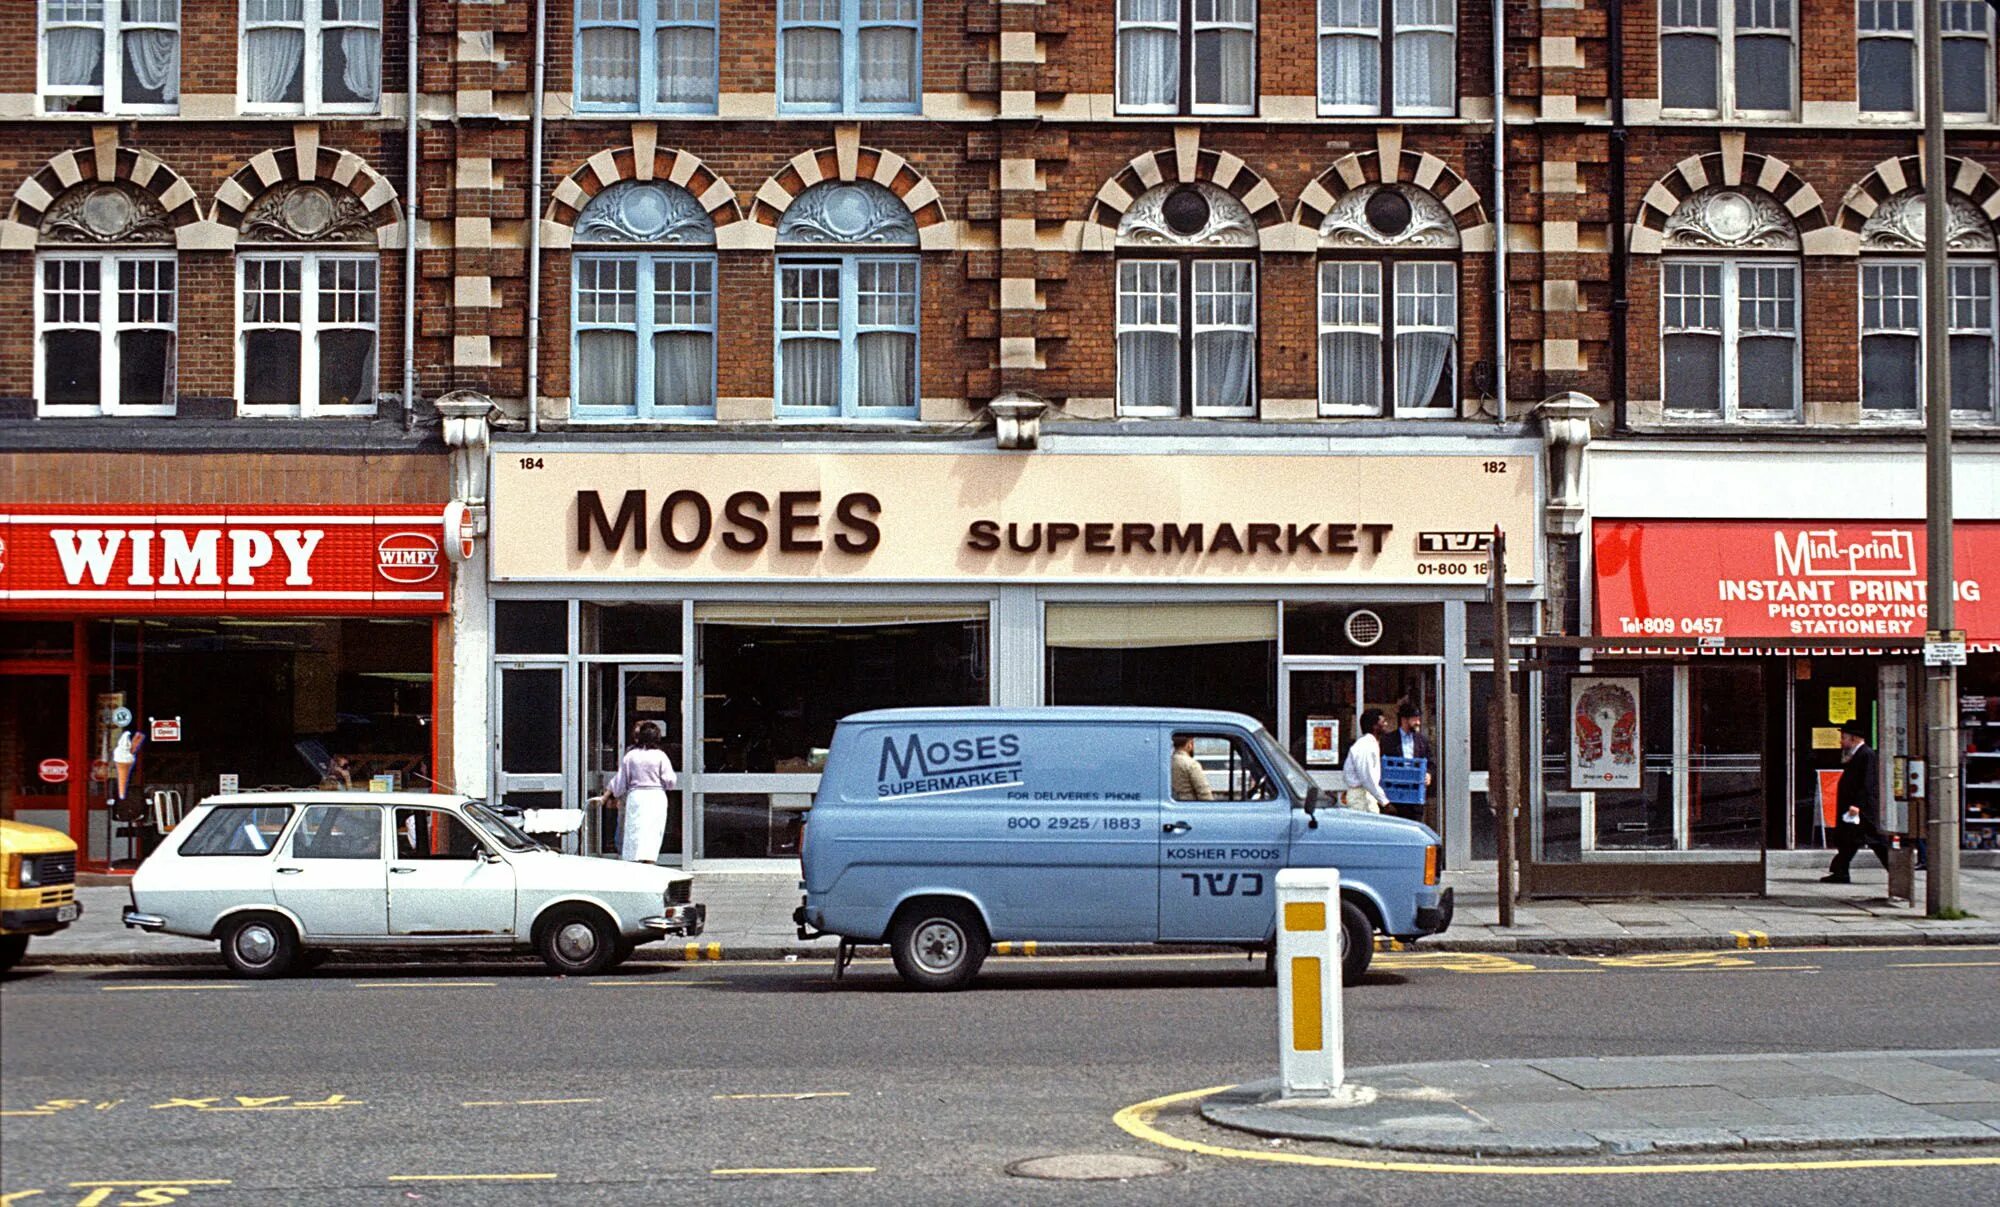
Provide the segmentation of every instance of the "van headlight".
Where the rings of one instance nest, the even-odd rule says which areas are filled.
[[[30,888],[39,887],[41,883],[41,873],[37,859],[32,856],[19,856],[19,869],[16,884],[22,888]]]

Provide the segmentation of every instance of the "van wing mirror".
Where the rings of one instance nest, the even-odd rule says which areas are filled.
[[[1309,786],[1301,807],[1308,816],[1308,829],[1318,829],[1318,823],[1316,815],[1319,801],[1322,791],[1317,783],[1309,780]]]

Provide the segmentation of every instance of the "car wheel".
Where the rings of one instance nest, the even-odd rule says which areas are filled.
[[[23,959],[28,945],[29,935],[0,935],[0,972],[10,970]]]
[[[290,924],[281,917],[268,914],[250,914],[227,921],[220,936],[221,951],[230,967],[241,976],[264,979],[283,976],[295,965],[299,950],[298,939]]]
[[[1341,906],[1341,933],[1340,937],[1343,985],[1352,987],[1359,984],[1371,962],[1373,953],[1373,928],[1365,912],[1353,902],[1343,899]]]
[[[639,945],[629,940],[621,939],[616,946],[612,963],[615,966],[621,965],[628,961],[636,952]]]
[[[900,975],[910,986],[934,992],[961,989],[973,979],[988,953],[990,942],[980,917],[969,906],[958,902],[935,902],[905,908],[891,927],[890,941],[893,960]]]
[[[587,975],[604,971],[616,961],[620,941],[618,933],[600,911],[580,907],[570,907],[556,910],[542,923],[537,936],[537,950],[544,962],[555,972],[567,975]]]

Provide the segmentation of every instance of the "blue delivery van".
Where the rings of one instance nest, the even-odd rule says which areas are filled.
[[[804,904],[794,913],[801,938],[836,935],[849,944],[887,941],[900,974],[926,990],[960,988],[974,977],[994,940],[1226,944],[1265,949],[1274,939],[1276,874],[1285,867],[1335,867],[1341,872],[1344,980],[1354,984],[1370,962],[1375,931],[1408,940],[1444,931],[1453,916],[1452,892],[1440,885],[1444,854],[1438,834],[1414,821],[1347,809],[1323,791],[1256,719],[1220,711],[1091,707],[886,709],[852,715],[838,724],[805,829],[802,854]]]

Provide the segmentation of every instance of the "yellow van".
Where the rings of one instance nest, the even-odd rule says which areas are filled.
[[[75,899],[77,843],[59,831],[0,818],[0,972],[11,968],[23,958],[30,936],[52,934],[70,925],[81,914],[81,906]]]

